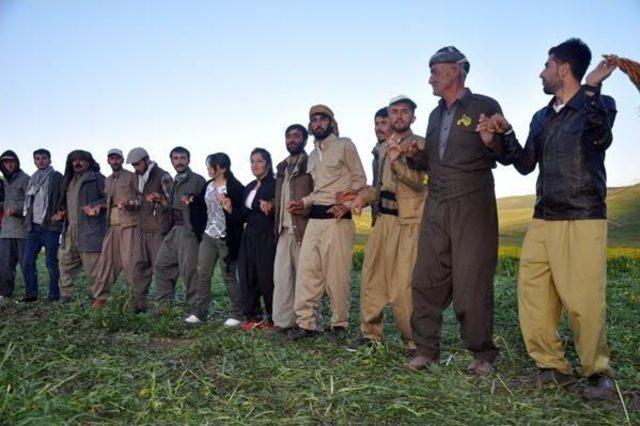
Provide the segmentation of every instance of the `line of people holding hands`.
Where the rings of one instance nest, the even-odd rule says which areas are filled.
[[[417,104],[402,94],[374,114],[377,143],[373,150],[373,181],[369,186],[354,142],[340,135],[334,111],[322,104],[310,108],[308,125],[293,124],[284,130],[288,157],[274,166],[270,153],[262,147],[251,150],[252,181],[246,187],[235,178],[228,154],[217,152],[206,157],[208,180],[191,170],[189,150],[178,146],[169,153],[175,176],[161,169],[144,148],[110,150],[106,157],[112,173],[106,178],[91,153],[78,149],[68,154],[64,175],[54,170],[47,149],[34,150],[35,173],[30,177],[21,170],[18,156],[9,149],[0,156],[4,180],[3,221],[0,233],[0,298],[12,297],[17,263],[21,264],[26,288],[24,303],[38,300],[36,257],[43,247],[49,276],[48,301],[71,302],[77,274],[83,270],[93,293],[92,308],[102,309],[119,274],[124,273],[134,312],[146,312],[152,279],[160,312],[174,302],[177,278],[185,284],[186,323],[198,324],[210,317],[212,276],[219,263],[230,301],[225,327],[278,332],[295,342],[325,331],[339,342],[347,338],[350,301],[350,278],[355,227],[351,217],[371,205],[373,224],[366,246],[360,286],[360,335],[348,344],[349,350],[383,341],[383,310],[388,304],[408,355],[407,366],[417,371],[439,362],[442,313],[452,302],[464,344],[474,356],[466,371],[479,378],[491,373],[499,351],[493,340],[493,280],[498,257],[498,223],[493,173],[496,163],[513,166],[524,175],[539,167],[534,214],[523,243],[518,282],[518,307],[525,348],[538,367],[536,378],[542,383],[564,383],[574,377],[557,330],[564,309],[567,313],[581,364],[580,374],[590,379],[583,395],[595,399],[609,398],[614,390],[605,333],[606,287],[606,195],[605,150],[610,146],[616,110],[613,98],[600,93],[602,83],[617,66],[609,60],[600,61],[581,84],[592,58],[588,46],[575,37],[551,48],[541,76],[544,92],[554,97],[534,115],[524,147],[494,99],[473,92],[464,85],[471,64],[453,45],[440,49],[429,59],[429,82],[440,101],[430,115],[425,137],[415,135],[412,130]],[[322,318],[321,305],[325,294],[330,301],[330,318]],[[305,151],[309,134],[314,137],[312,151]],[[124,160],[134,171],[123,169]]]

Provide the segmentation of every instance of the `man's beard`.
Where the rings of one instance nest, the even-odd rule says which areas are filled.
[[[543,92],[546,94],[550,95],[554,95],[559,88],[559,84],[553,84],[544,80],[543,81]]]
[[[122,170],[122,166],[118,165],[110,165],[111,168],[113,172],[117,172],[121,170]]]
[[[313,134],[315,138],[319,140],[323,140],[327,138],[333,131],[333,128],[330,124],[325,131],[320,128],[318,129],[313,131]]]
[[[411,128],[411,123],[407,123],[405,126],[401,127],[397,127],[393,124],[391,124],[391,128],[394,132],[401,133],[406,131]]]
[[[304,144],[291,145],[287,144],[287,151],[292,155],[297,155],[304,151]]]

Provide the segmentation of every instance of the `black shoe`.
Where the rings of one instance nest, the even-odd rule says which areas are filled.
[[[38,297],[36,296],[26,296],[21,299],[22,304],[23,303],[33,303],[37,301],[38,299]]]
[[[600,401],[612,399],[615,395],[615,383],[610,377],[601,374],[597,374],[589,377],[589,385],[584,389],[583,394],[584,397],[591,400],[600,400]]]
[[[49,295],[46,300],[47,303],[52,303],[56,302],[60,300],[60,296],[53,296]]]
[[[286,337],[296,329],[295,327],[282,327],[274,326],[273,329],[276,333],[282,336]]]
[[[362,347],[371,348],[375,346],[378,342],[375,340],[361,335],[354,339],[353,339],[346,349],[350,352],[357,352],[358,349]]]
[[[336,326],[331,328],[329,332],[329,338],[335,342],[337,344],[344,342],[347,338],[347,331],[346,327],[338,326]]]
[[[557,370],[553,369],[543,368],[539,368],[537,376],[537,380],[540,385],[557,384],[555,385],[565,386],[571,383],[575,382],[575,378],[571,375],[564,374]]]
[[[309,330],[302,328],[297,328],[297,329],[289,333],[287,337],[289,340],[294,341],[306,338],[315,337],[318,333],[317,331],[313,330]]]

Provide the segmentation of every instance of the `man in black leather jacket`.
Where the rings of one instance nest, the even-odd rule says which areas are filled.
[[[527,350],[538,366],[540,382],[559,382],[569,379],[572,372],[571,364],[565,359],[563,346],[557,332],[563,309],[567,312],[581,366],[580,374],[590,381],[583,394],[590,399],[604,399],[613,395],[614,388],[605,331],[606,287],[606,247],[607,243],[605,151],[612,143],[612,128],[616,113],[614,99],[600,94],[601,84],[617,67],[603,59],[587,77],[585,85],[579,85],[591,61],[591,51],[580,39],[570,39],[549,50],[549,57],[541,74],[544,92],[554,96],[548,105],[534,115],[524,150],[517,142],[509,124],[502,116],[496,114],[482,123],[479,128],[501,133],[502,159],[513,164],[521,174],[527,174],[539,167],[534,215],[523,242],[518,283],[518,298],[521,329]]]

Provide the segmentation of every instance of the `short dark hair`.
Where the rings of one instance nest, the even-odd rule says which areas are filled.
[[[293,124],[289,126],[288,126],[285,131],[285,137],[290,131],[295,130],[297,130],[301,132],[304,141],[306,142],[308,138],[308,132],[306,128],[303,125],[299,124]]]
[[[179,154],[186,154],[189,159],[190,159],[190,151],[185,148],[181,146],[177,146],[170,151],[170,157],[171,159],[174,153]]]
[[[46,155],[48,159],[51,159],[51,156],[50,151],[46,150],[48,149],[41,148],[36,150],[33,153],[33,155],[34,159],[36,155]]]
[[[216,169],[225,169],[224,175],[226,179],[232,176],[231,168],[231,164],[230,157],[226,153],[221,152],[215,153],[207,156],[206,161],[206,166]]]
[[[376,113],[375,112],[374,119],[379,117],[382,118],[388,118],[389,116],[388,111],[388,107],[382,107],[384,108],[380,108]]]
[[[547,52],[560,62],[567,63],[570,65],[571,72],[575,79],[580,82],[584,76],[590,64],[592,56],[590,48],[583,41],[578,38],[571,38],[552,48]]]
[[[272,159],[270,154],[267,150],[263,148],[257,147],[252,150],[250,156],[252,156],[255,154],[260,154],[267,164],[266,166],[268,171],[269,171],[269,174],[273,175],[273,170]]]

